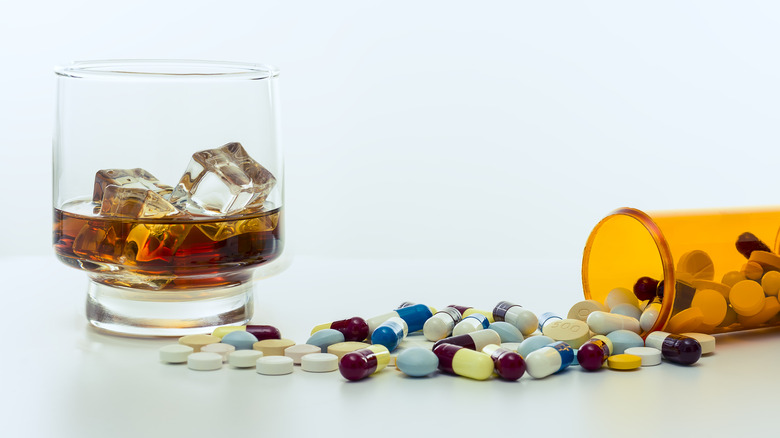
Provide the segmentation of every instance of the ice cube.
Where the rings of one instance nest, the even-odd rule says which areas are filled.
[[[124,218],[131,218],[148,219],[170,217],[185,216],[185,214],[179,210],[161,196],[157,192],[143,188],[129,188],[125,186],[108,185],[104,189],[100,212],[101,216],[108,216]]]
[[[127,188],[134,188],[154,191],[161,196],[166,197],[170,195],[173,187],[163,184],[149,172],[139,167],[134,169],[106,169],[100,170],[96,173],[93,194],[93,202],[99,203],[103,200],[105,188],[111,185]]]
[[[252,212],[261,210],[266,198],[276,184],[276,180],[272,173],[256,161],[252,159],[240,143],[232,142],[215,149],[201,151],[194,153],[186,171],[172,193],[170,199],[173,204],[192,213],[211,215],[226,215],[241,212]]]
[[[171,262],[175,253],[182,244],[193,226],[179,223],[167,224],[147,224],[141,223],[133,225],[128,234],[124,248],[123,253],[127,261],[136,262],[148,262],[156,260]]]
[[[82,227],[76,236],[73,243],[73,252],[78,255],[85,258],[96,261],[109,262],[116,262],[120,259],[122,251],[122,231],[121,224],[117,223],[106,223],[103,221],[90,221]]]
[[[231,221],[211,222],[195,226],[210,239],[214,241],[221,241],[242,234],[255,232],[272,231],[277,227],[279,219],[279,215],[271,215],[267,216]]]

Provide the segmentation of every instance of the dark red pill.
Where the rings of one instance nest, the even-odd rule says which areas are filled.
[[[657,293],[658,285],[659,281],[654,279],[650,277],[640,277],[637,281],[633,287],[633,291],[636,297],[641,301],[648,300],[652,300],[656,297]]]

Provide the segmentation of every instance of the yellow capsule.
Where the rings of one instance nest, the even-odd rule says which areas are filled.
[[[212,336],[215,336],[221,339],[227,334],[234,331],[245,331],[247,326],[243,325],[241,326],[224,326],[218,327],[213,331]]]
[[[494,316],[493,316],[492,312],[481,310],[470,308],[463,313],[463,318],[473,314],[481,314],[488,318],[489,323],[491,323],[495,322]]]
[[[433,350],[439,360],[439,368],[441,371],[477,380],[484,380],[488,378],[493,374],[494,368],[494,363],[491,357],[486,354],[452,344],[441,344]]]

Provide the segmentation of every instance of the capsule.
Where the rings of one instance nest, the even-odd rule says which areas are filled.
[[[600,369],[613,350],[613,347],[610,339],[602,335],[596,335],[580,347],[577,352],[576,359],[581,367],[589,371],[594,371]]]
[[[634,318],[627,316],[599,311],[594,311],[588,315],[587,323],[591,331],[597,334],[605,335],[611,332],[624,329],[637,333],[641,333],[640,322]]]
[[[454,308],[459,311],[461,315],[463,315],[469,310],[473,308],[469,306],[463,306],[451,304],[446,307],[450,307]]]
[[[228,333],[235,331],[244,331],[248,332],[256,337],[258,341],[268,339],[281,339],[280,331],[275,327],[268,325],[243,325],[239,326],[227,326],[217,327],[211,335],[221,338]]]
[[[650,277],[640,277],[636,282],[633,287],[633,291],[638,300],[644,301],[645,300],[654,300],[657,295],[659,281],[654,279]]]
[[[461,321],[462,316],[459,310],[452,306],[448,306],[437,312],[423,324],[423,334],[427,340],[434,342],[447,337],[451,335],[455,325]]]
[[[464,318],[472,315],[479,314],[485,316],[488,320],[489,323],[495,322],[492,312],[488,311],[471,308],[470,308],[463,312],[462,314]]]
[[[525,372],[526,367],[525,362],[521,356],[515,352],[494,344],[483,347],[482,353],[489,355],[493,361],[496,374],[504,380],[514,381],[520,379]]]
[[[481,351],[486,346],[490,344],[500,345],[501,341],[499,334],[493,330],[489,329],[485,329],[463,335],[450,337],[438,341],[433,345],[433,349],[442,344],[449,344],[461,346],[472,350]]]
[[[537,329],[538,319],[535,314],[519,305],[506,301],[500,301],[494,308],[492,312],[495,321],[505,321],[513,325],[520,330],[523,335],[527,336],[531,334]]]
[[[656,322],[660,313],[662,306],[660,302],[654,301],[647,306],[643,311],[641,315],[639,320],[641,329],[646,332],[652,329]]]
[[[649,334],[645,340],[645,345],[660,350],[664,358],[670,361],[685,365],[691,365],[698,361],[702,353],[702,349],[700,343],[693,338],[686,336],[678,335],[660,331],[656,331]]]
[[[536,379],[540,379],[563,370],[569,366],[574,359],[574,355],[573,350],[570,345],[561,341],[557,341],[530,353],[525,359],[527,372]]]
[[[488,318],[481,314],[475,313],[463,318],[454,328],[452,332],[453,337],[485,329],[490,325]]]
[[[387,348],[381,345],[373,345],[345,354],[339,362],[339,370],[343,377],[352,381],[358,381],[382,370],[389,364],[390,358],[390,354]]]
[[[362,341],[368,337],[369,332],[368,325],[365,320],[359,317],[353,317],[351,318],[332,322],[332,323],[321,324],[313,328],[310,334],[314,334],[318,331],[325,329],[333,329],[343,333],[346,341]]]
[[[368,327],[369,335],[384,322],[393,317],[399,317],[405,321],[407,325],[409,334],[422,329],[424,324],[433,314],[430,308],[422,304],[414,304],[408,303],[412,305],[401,307],[393,311],[366,320]]]
[[[538,320],[538,328],[540,332],[541,332],[546,324],[551,322],[563,320],[561,316],[551,312],[544,312]]]
[[[372,332],[371,339],[371,343],[377,345],[382,345],[390,351],[395,350],[403,339],[408,335],[408,327],[406,321],[399,317],[392,317],[383,323]]]
[[[483,353],[456,345],[450,344],[441,344],[434,347],[433,351],[439,361],[438,369],[443,372],[457,375],[477,380],[484,380],[488,378],[493,374],[494,368],[494,363],[490,356]]]

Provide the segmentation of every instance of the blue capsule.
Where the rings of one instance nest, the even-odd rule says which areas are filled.
[[[372,344],[378,345],[382,345],[390,351],[395,350],[408,333],[408,327],[406,321],[398,317],[392,317],[376,328],[372,334],[371,339]]]

